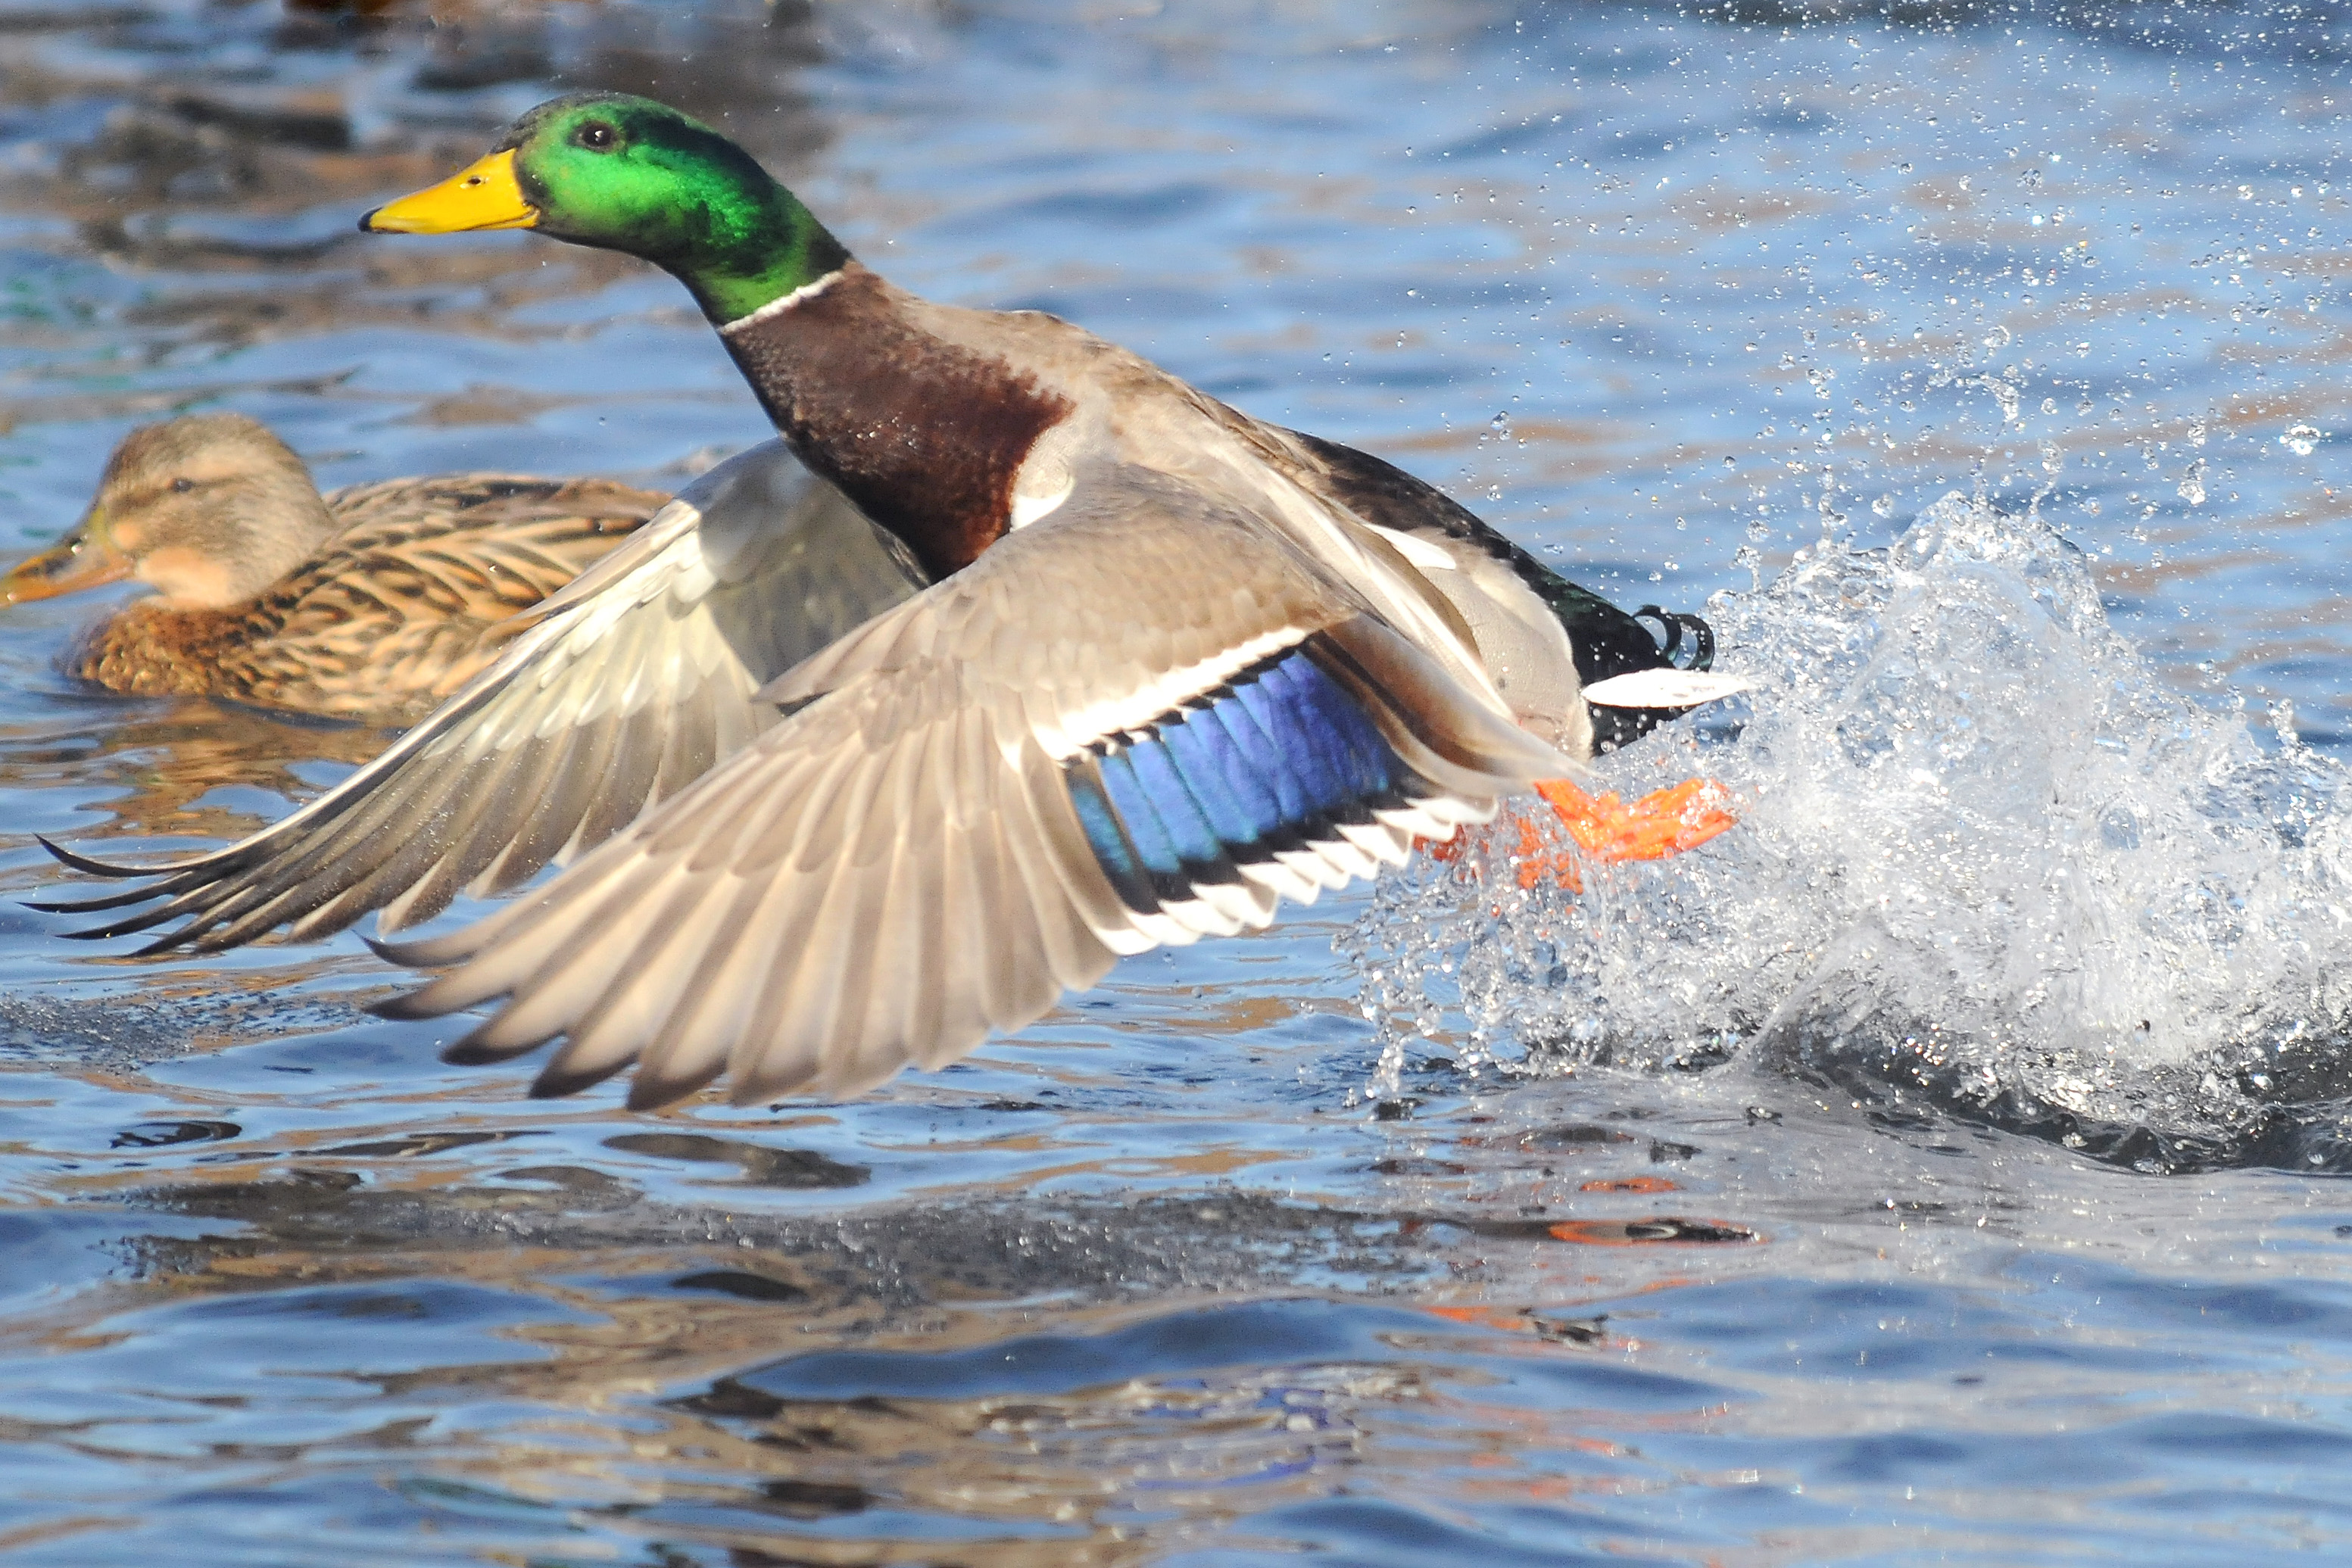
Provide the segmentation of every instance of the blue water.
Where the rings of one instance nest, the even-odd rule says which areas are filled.
[[[502,120],[560,86],[619,85],[686,102],[756,148],[873,266],[935,298],[1065,313],[1250,411],[1381,452],[1623,601],[1708,610],[1754,695],[1613,760],[1624,789],[1707,771],[1732,787],[1748,823],[1696,855],[1596,878],[1584,898],[1428,866],[1244,938],[1137,958],[1017,1038],[848,1104],[628,1115],[614,1091],[529,1103],[529,1072],[442,1067],[444,1029],[361,1015],[395,979],[356,939],[139,965],[20,904],[59,881],[30,835],[179,848],[232,837],[331,781],[383,737],[75,689],[49,664],[88,606],[42,602],[0,620],[0,1556],[11,1563],[951,1564],[2246,1563],[2344,1555],[2352,1456],[2352,712],[2347,623],[2345,18],[2328,6],[1635,10],[1476,4],[421,6],[128,5],[86,16],[0,0],[0,542],[30,549],[71,522],[121,432],[181,406],[235,407],[273,422],[331,483],[478,466],[680,482],[765,427],[677,286],[631,262],[520,236],[363,240],[352,217],[475,156]]]

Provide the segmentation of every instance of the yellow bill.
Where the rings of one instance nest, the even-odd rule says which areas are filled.
[[[446,181],[394,201],[362,216],[359,226],[364,232],[432,234],[535,226],[541,214],[522,196],[516,174],[514,150],[491,153]]]
[[[113,546],[99,528],[79,528],[47,549],[26,559],[0,578],[0,604],[19,603],[68,594],[124,579],[132,573],[136,562]]]

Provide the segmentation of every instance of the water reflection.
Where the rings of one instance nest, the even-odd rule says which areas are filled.
[[[26,790],[71,789],[103,810],[68,829],[75,837],[230,841],[263,824],[283,800],[297,799],[331,781],[336,768],[361,764],[382,749],[391,732],[366,727],[291,721],[209,699],[110,700],[98,696],[69,719],[0,725],[0,766],[13,787]],[[0,873],[0,886],[40,885],[55,874],[34,862],[15,873]]]
[[[1134,1562],[1332,1495],[1398,1441],[1454,1465],[1508,1446],[1517,1468],[1646,1469],[1622,1442],[1581,1438],[1583,1424],[1687,1422],[1721,1401],[1705,1384],[1608,1365],[1609,1335],[1590,1320],[1282,1298],[1286,1281],[1337,1256],[1391,1279],[1418,1270],[1427,1242],[1374,1218],[1290,1211],[1250,1198],[918,1210],[793,1222],[648,1207],[623,1186],[558,1167],[518,1166],[466,1187],[385,1186],[325,1168],[149,1190],[142,1202],[164,1213],[239,1222],[244,1235],[141,1242],[133,1256],[161,1291],[35,1343],[77,1361],[107,1407],[62,1428],[29,1413],[15,1423],[17,1449],[170,1469],[195,1497],[255,1484],[281,1468],[353,1479],[431,1440],[441,1464],[397,1487],[407,1527],[695,1544],[754,1554],[731,1560],[887,1563],[951,1542],[959,1563]],[[1568,1400],[1539,1418],[1490,1398],[1495,1358],[1536,1358]],[[267,1417],[237,1393],[259,1381],[299,1395],[304,1414]],[[38,1386],[39,1367],[0,1358],[0,1382]],[[1343,1504],[1332,1521],[1377,1535],[1382,1526]],[[1277,1295],[1230,1303],[1197,1298],[1207,1288]]]
[[[123,1249],[131,1276],[71,1311],[20,1313],[0,1349],[14,1473],[79,1476],[80,1503],[44,1508],[48,1529],[99,1528],[127,1547],[177,1531],[179,1561],[231,1560],[253,1498],[344,1561],[374,1562],[393,1538],[465,1559],[583,1552],[642,1563],[1163,1562],[1189,1551],[1279,1554],[1318,1546],[1351,1561],[1409,1563],[1474,1549],[1555,1563],[1563,1539],[1655,1538],[1658,1504],[1733,1519],[1767,1503],[1804,1531],[1839,1528],[1874,1444],[1932,1443],[1946,1499],[1923,1517],[1948,1527],[1996,1493],[2016,1510],[2011,1401],[2065,1396],[2091,1431],[2037,1448],[2035,1461],[2113,1473],[2095,1493],[2103,1540],[2133,1538],[2121,1510],[2151,1479],[2192,1474],[2198,1460],[2086,1405],[2152,1376],[2202,1378],[2260,1350],[2258,1324],[2277,1317],[2338,1378],[2352,1335],[2345,1282],[2275,1281],[2079,1339],[2046,1333],[2053,1316],[2147,1287],[2066,1254],[2056,1214],[2023,1196],[2059,1177],[2052,1162],[2017,1174],[2009,1202],[1903,1200],[1903,1229],[1866,1218],[1887,1193],[1935,1193],[1938,1159],[1853,1150],[1826,1121],[1756,1153],[1777,1166],[1833,1161],[1858,1181],[1834,1207],[1774,1198],[1770,1246],[1676,1246],[1634,1207],[1658,1198],[1607,1132],[1663,1119],[1566,1123],[1551,1106],[1498,1095],[1408,1137],[1446,1176],[1400,1178],[1381,1213],[1309,1207],[1232,1191],[789,1213],[659,1202],[604,1172],[550,1162],[562,1130],[324,1148],[274,1175],[173,1183],[130,1193],[152,1227]],[[2171,1228],[2228,1222],[2210,1195],[2149,1199],[2095,1184],[2068,1198]],[[1909,1250],[1916,1282],[1854,1277],[1872,1243]],[[1299,1292],[1312,1278],[1414,1287],[1407,1300]],[[100,1524],[128,1502],[90,1470],[176,1501]],[[2296,1439],[2273,1416],[2233,1427],[2256,1447]],[[2039,1303],[2004,1272],[2049,1280]],[[1803,1375],[1811,1360],[1845,1369],[1826,1384]]]

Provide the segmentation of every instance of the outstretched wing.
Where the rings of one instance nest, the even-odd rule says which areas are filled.
[[[77,913],[153,903],[154,906],[79,936],[110,936],[183,921],[148,950],[230,948],[285,925],[296,938],[335,932],[378,908],[388,931],[430,917],[463,889],[488,894],[512,888],[546,864],[597,843],[733,753],[778,716],[774,705],[754,699],[761,685],[920,586],[912,568],[839,493],[814,480],[777,441],[716,467],[564,590],[510,623],[510,643],[493,664],[373,761],[289,817],[227,849],[160,868],[100,862],[50,846],[68,865],[96,874],[155,878],[113,896],[43,907]]]
[[[1292,459],[1302,481],[1392,537],[1469,619],[1487,668],[1524,718],[1559,730],[1562,744],[1606,750],[1622,747],[1691,707],[1746,689],[1746,683],[1725,678],[1621,683],[1623,676],[1654,671],[1706,672],[1714,656],[1714,633],[1705,620],[1649,605],[1631,613],[1560,576],[1442,492],[1373,455],[1303,433],[1286,433],[1305,456]]]
[[[1123,468],[1091,479],[1058,513],[997,543],[974,564],[818,654],[769,689],[793,716],[530,897],[458,935],[386,950],[396,961],[456,967],[385,1011],[434,1017],[502,997],[505,1005],[451,1051],[453,1061],[497,1061],[564,1036],[535,1092],[566,1093],[637,1062],[631,1105],[662,1105],[728,1072],[738,1103],[797,1091],[845,1093],[879,1082],[910,1061],[937,1066],[1042,1013],[1064,989],[1092,985],[1121,953],[1268,924],[1280,894],[1304,898],[1407,857],[1412,839],[1491,816],[1499,797],[1570,765],[1465,690],[1269,531],[1160,476]]]

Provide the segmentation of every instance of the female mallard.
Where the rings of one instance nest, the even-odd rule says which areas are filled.
[[[388,952],[399,962],[456,967],[390,1009],[415,1018],[506,998],[450,1055],[496,1061],[565,1037],[533,1092],[567,1093],[636,1062],[631,1105],[663,1105],[728,1072],[736,1102],[871,1086],[911,1061],[938,1066],[1099,978],[1118,954],[1267,925],[1281,894],[1304,901],[1494,814],[1501,798],[1581,770],[1596,746],[1595,703],[1631,709],[1605,722],[1616,739],[1737,685],[1675,667],[1638,621],[1566,582],[1434,490],[1374,457],[1248,418],[1109,343],[1047,315],[946,308],[903,293],[864,267],[743,151],[662,104],[599,92],[544,103],[471,169],[362,220],[379,232],[521,227],[638,255],[679,277],[701,304],[794,452],[881,528],[922,588],[756,690],[772,727],[530,897],[458,935]],[[297,935],[333,929],[380,905],[388,929],[441,907],[456,884],[610,831],[594,768],[644,748],[616,731],[651,700],[716,593],[744,593],[807,533],[795,512],[726,507],[719,496],[681,504],[550,605],[499,664],[376,764],[278,826],[94,907],[169,899],[95,936],[191,917],[159,946],[225,946],[288,923]],[[1616,854],[1666,852],[1729,825],[1688,795],[1615,809],[1553,788]],[[579,751],[542,800],[481,786],[522,745]],[[1657,612],[1670,645],[1684,629],[1697,623]]]
[[[386,724],[413,723],[478,672],[498,649],[492,627],[560,588],[636,527],[667,497],[604,479],[549,480],[488,473],[390,480],[320,494],[301,460],[261,423],[226,413],[186,416],[133,430],[111,454],[87,516],[57,544],[0,577],[0,602],[31,601],[134,577],[155,589],[90,626],[60,661],[67,674],[112,690],[141,695],[207,695],[302,713]]]

